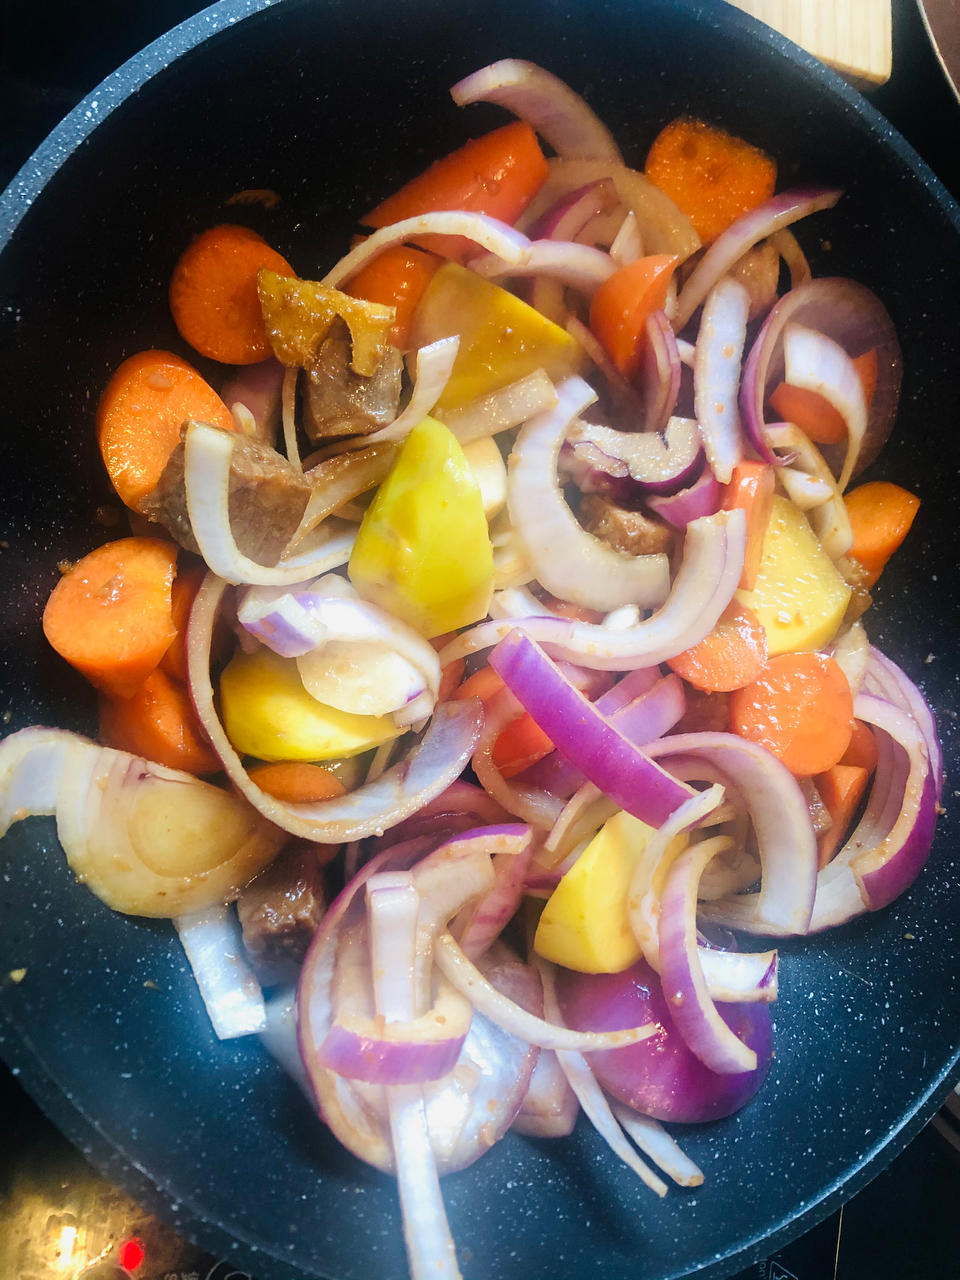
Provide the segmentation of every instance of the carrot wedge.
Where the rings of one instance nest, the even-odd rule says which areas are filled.
[[[853,765],[837,764],[815,778],[818,790],[831,819],[831,826],[818,837],[818,866],[822,868],[832,859],[849,829],[865,791],[870,775],[867,769]]]
[[[368,263],[350,280],[347,291],[353,297],[394,307],[396,315],[390,336],[391,343],[403,350],[407,346],[413,314],[433,276],[444,260],[437,255],[403,245],[398,245],[386,249]]]
[[[253,766],[248,772],[251,779],[265,792],[284,803],[312,803],[341,796],[346,792],[344,786],[332,771],[314,763],[295,761],[282,761]]]
[[[739,508],[745,511],[747,531],[744,564],[739,586],[748,591],[755,587],[762,556],[763,541],[772,512],[775,486],[774,467],[770,465],[751,460],[743,460],[734,467],[730,482],[725,487],[722,509],[729,510]]]
[[[101,695],[99,709],[100,740],[105,744],[172,768],[199,775],[217,773],[222,767],[220,760],[205,738],[187,690],[158,666],[130,697]]]
[[[729,692],[752,683],[759,678],[767,664],[767,644],[766,631],[754,612],[742,604],[733,601],[724,611],[713,630],[702,641],[668,660],[669,667],[689,684],[704,692]]]
[[[853,543],[848,554],[865,568],[870,575],[865,586],[870,587],[876,582],[890,558],[906,538],[920,506],[920,499],[905,489],[888,481],[874,481],[862,485],[846,494],[844,500],[853,532]]]

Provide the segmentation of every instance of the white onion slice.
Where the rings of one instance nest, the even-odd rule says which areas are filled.
[[[556,407],[558,401],[555,386],[543,370],[537,370],[525,377],[476,399],[457,409],[435,415],[447,425],[462,446],[518,426],[536,414]]]
[[[750,301],[747,291],[737,280],[727,277],[718,282],[708,295],[704,306],[697,339],[694,363],[694,395],[695,411],[709,464],[718,481],[725,484],[730,482],[734,468],[744,454],[738,403],[740,372]]]
[[[282,428],[287,459],[296,470],[302,473],[303,469],[298,445],[295,412],[299,368],[289,367],[284,370],[281,395],[282,415]]]
[[[266,1026],[266,1011],[260,985],[245,957],[239,923],[232,908],[219,905],[201,912],[175,917],[173,922],[188,960],[215,1033],[221,1040],[261,1032]]]
[[[620,152],[608,129],[579,95],[559,78],[537,65],[517,59],[503,59],[473,73],[453,86],[450,91],[455,103],[460,106],[483,101],[499,104],[531,125],[560,156],[605,156],[620,164]]]
[[[565,501],[557,476],[557,464],[566,431],[573,418],[597,398],[592,388],[579,377],[570,377],[557,388],[559,406],[528,421],[520,431],[508,464],[508,507],[513,526],[518,533],[539,581],[553,594],[586,607],[607,610],[629,603],[647,607],[660,605],[669,592],[669,565],[665,555],[628,556],[618,552],[583,530]]]
[[[826,499],[818,502],[808,511],[808,519],[814,532],[831,559],[837,561],[849,551],[853,538],[848,512],[835,478],[822,454],[805,433],[792,423],[770,424],[766,429],[766,438],[771,448],[778,451],[781,458],[789,458],[791,465],[777,468],[777,475],[788,495],[796,501],[789,481],[784,473],[795,470],[815,481],[822,491],[828,491]]]
[[[611,1106],[615,1118],[639,1149],[678,1185],[692,1187],[702,1185],[704,1178],[702,1171],[684,1152],[658,1121],[635,1111],[621,1102],[614,1101]]]
[[[863,383],[851,358],[839,343],[822,333],[791,321],[784,327],[783,338],[784,377],[786,384],[816,393],[828,402],[841,416],[847,429],[847,443],[845,459],[837,483],[839,493],[844,491],[856,466],[867,427],[867,406]]]
[[[636,216],[632,210],[627,213],[609,249],[610,256],[619,267],[626,265],[642,256],[643,249],[642,240],[637,223]]]
[[[667,601],[661,609],[635,627],[617,632],[598,625],[555,618],[536,617],[486,621],[462,633],[439,654],[442,664],[496,644],[517,626],[548,649],[551,655],[594,669],[617,670],[653,666],[696,644],[710,632],[736,590],[742,570],[745,540],[744,512],[734,510],[691,521],[686,530],[683,559]]]
[[[610,254],[592,246],[571,241],[544,239],[532,241],[521,263],[507,263],[492,254],[471,260],[470,268],[486,279],[497,279],[520,275],[547,278],[590,295],[618,269]]]

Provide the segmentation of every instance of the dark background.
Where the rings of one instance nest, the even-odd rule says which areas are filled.
[[[4,0],[0,10],[0,187],[6,184],[52,127],[106,75],[155,37],[203,7],[194,0],[103,0],[95,5],[83,2]],[[960,1183],[960,1159],[937,1130],[928,1127],[865,1191],[804,1238],[742,1274],[741,1280],[895,1280],[957,1275],[960,1256],[960,1233],[956,1213]],[[0,1069],[0,1271],[4,1265],[2,1244],[8,1233],[29,1230],[22,1215],[25,1182],[57,1212],[53,1241],[60,1222],[81,1222],[83,1213],[114,1241],[99,1270],[83,1272],[85,1278],[117,1276],[117,1246],[127,1235],[139,1235],[147,1252],[135,1275],[150,1280],[208,1275],[214,1262],[181,1242],[100,1178],[53,1128],[4,1067]],[[868,94],[872,102],[923,156],[954,196],[960,196],[960,109],[929,46],[913,0],[894,0],[893,71],[890,83]],[[28,1264],[0,1275],[0,1280],[20,1280],[28,1273],[40,1280],[74,1274],[52,1253],[33,1250]]]

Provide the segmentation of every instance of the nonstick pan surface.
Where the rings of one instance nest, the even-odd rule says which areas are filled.
[[[891,477],[920,494],[923,505],[909,541],[879,585],[867,623],[871,638],[920,682],[939,717],[946,752],[948,808],[956,775],[957,591],[958,211],[935,178],[885,121],[827,70],[726,6],[688,3],[378,3],[224,2],[158,41],[89,95],[22,170],[0,205],[4,432],[0,436],[3,559],[0,685],[8,730],[39,722],[93,732],[92,695],[42,644],[38,619],[60,562],[110,537],[97,512],[112,500],[94,444],[93,416],[100,387],[124,356],[151,345],[185,351],[164,308],[168,273],[191,233],[225,218],[250,222],[308,276],[340,254],[358,214],[446,149],[504,118],[499,112],[455,109],[445,91],[458,77],[498,56],[524,56],[548,66],[586,95],[637,165],[660,125],[683,110],[702,115],[747,136],[779,157],[782,187],[794,180],[838,182],[848,191],[838,208],[798,229],[817,274],[849,274],[880,293],[895,320],[905,353],[904,393],[895,437],[868,477]],[[951,813],[944,814],[924,876],[894,907],[826,936],[783,944],[774,1064],[762,1094],[737,1117],[681,1135],[707,1176],[703,1188],[656,1200],[625,1173],[585,1124],[562,1143],[507,1138],[474,1167],[443,1182],[464,1276],[537,1279],[600,1274],[607,1280],[726,1275],[812,1225],[883,1167],[931,1115],[959,1074],[960,996],[955,973],[960,896]],[[11,829],[0,854],[0,974],[26,969],[22,982],[0,981],[0,1051],[48,1113],[104,1170],[206,1248],[259,1276],[402,1277],[405,1267],[394,1185],[341,1150],[257,1044],[216,1042],[170,927],[117,916],[72,881],[50,821],[33,819]],[[282,197],[275,210],[225,205],[232,192],[268,187]]]

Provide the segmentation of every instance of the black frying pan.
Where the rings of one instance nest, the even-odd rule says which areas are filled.
[[[452,107],[445,89],[465,72],[508,53],[541,61],[587,94],[637,164],[660,123],[686,109],[745,134],[780,157],[782,186],[794,178],[843,183],[845,201],[800,232],[818,274],[850,273],[880,292],[894,317],[905,348],[904,398],[895,440],[871,474],[892,476],[921,494],[923,507],[908,546],[885,576],[868,622],[873,639],[921,681],[942,722],[949,770],[957,757],[952,715],[957,676],[956,477],[958,212],[927,168],[866,104],[825,70],[727,7],[646,0],[645,4],[411,0],[262,4],[227,0],[161,41],[96,90],[38,152],[0,206],[0,227],[12,236],[0,262],[4,306],[2,476],[4,557],[0,687],[10,729],[42,722],[91,732],[92,697],[41,644],[37,619],[61,560],[109,537],[95,514],[109,495],[93,441],[92,418],[98,390],[123,356],[151,344],[183,350],[163,305],[169,269],[192,232],[225,217],[224,197],[245,187],[275,188],[283,197],[276,211],[230,209],[265,233],[305,275],[322,269],[344,246],[356,214],[434,157],[502,117]],[[601,1273],[607,1280],[725,1275],[809,1227],[876,1172],[922,1126],[959,1075],[960,993],[953,976],[960,901],[949,813],[942,819],[930,865],[913,891],[887,911],[821,939],[784,944],[775,1065],[760,1097],[737,1117],[683,1135],[707,1182],[658,1203],[625,1175],[585,1125],[567,1142],[504,1141],[473,1169],[445,1180],[444,1192],[465,1275],[541,1280]],[[173,935],[166,925],[117,917],[71,881],[49,821],[32,820],[13,829],[1,848],[0,973],[26,968],[21,984],[0,980],[0,1050],[55,1121],[114,1178],[210,1250],[264,1277],[310,1273],[350,1280],[405,1272],[394,1186],[341,1151],[256,1044],[215,1042]]]

